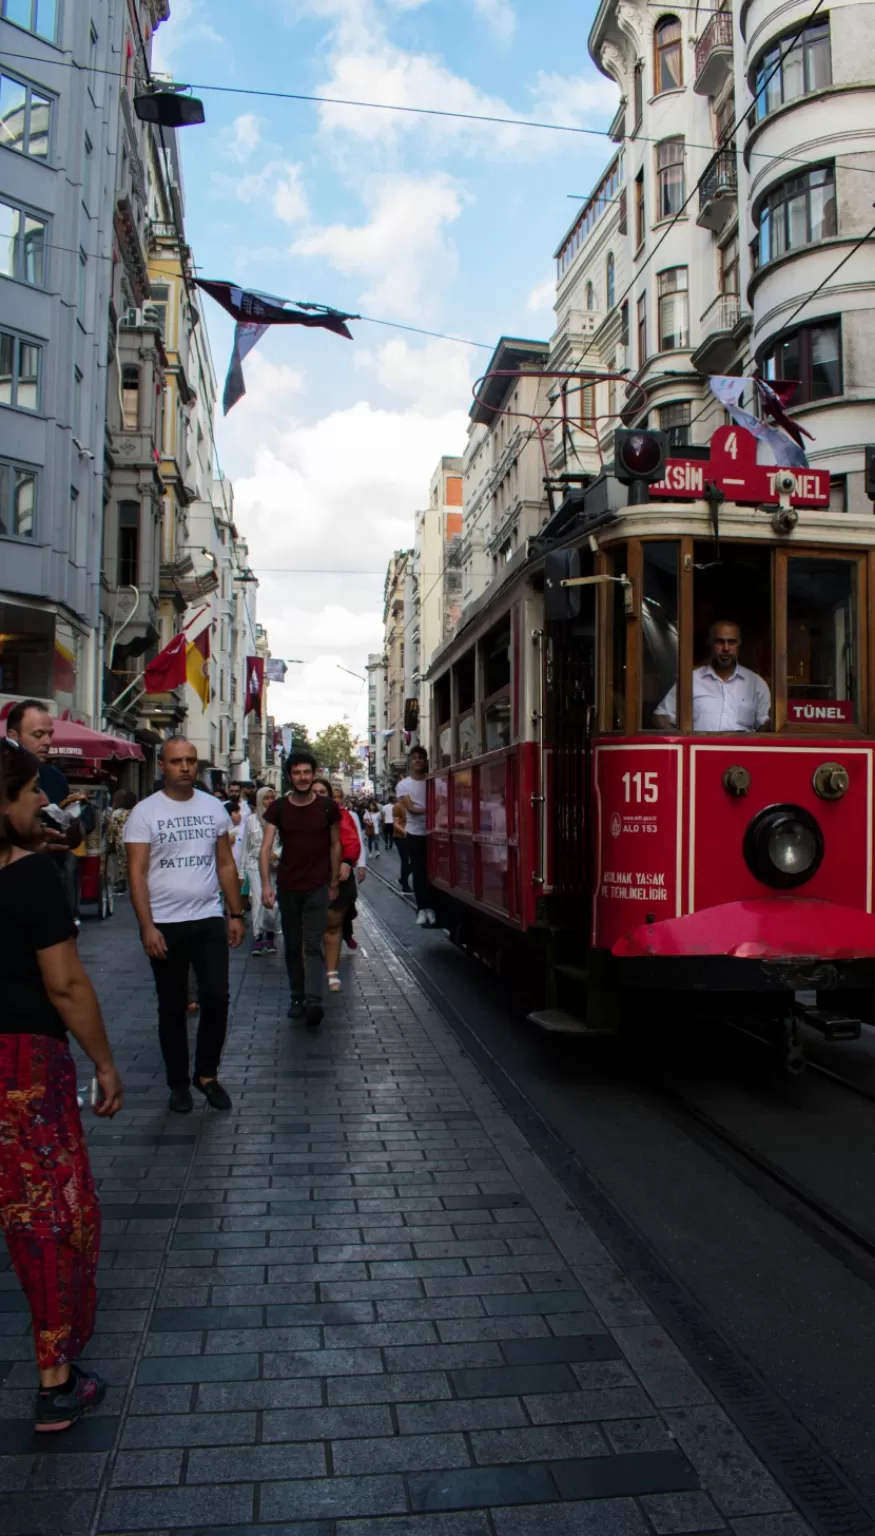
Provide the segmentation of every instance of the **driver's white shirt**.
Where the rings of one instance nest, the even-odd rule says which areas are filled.
[[[693,671],[693,731],[698,732],[754,731],[767,723],[770,712],[770,692],[768,686],[758,674],[738,666],[728,678],[722,678],[709,663]],[[673,724],[677,723],[677,690],[674,684],[656,709],[654,714],[668,717]]]

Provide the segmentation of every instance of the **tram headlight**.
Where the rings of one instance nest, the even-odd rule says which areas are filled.
[[[790,804],[767,807],[753,819],[745,832],[743,850],[748,867],[759,881],[776,889],[787,889],[799,886],[811,879],[821,864],[824,851],[823,835],[815,818],[803,808]]]

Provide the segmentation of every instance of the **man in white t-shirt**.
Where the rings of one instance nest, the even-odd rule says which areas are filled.
[[[390,795],[382,809],[383,832],[384,844],[387,851],[391,849],[393,845],[394,835],[394,815],[393,806],[394,796]]]
[[[164,787],[139,803],[129,815],[124,831],[132,902],[139,922],[142,942],[153,969],[159,1008],[159,1038],[171,1094],[169,1108],[181,1114],[192,1110],[191,1082],[214,1108],[230,1110],[231,1099],[216,1077],[227,1030],[229,981],[228,947],[237,948],[244,934],[240,887],[229,839],[232,823],[223,805],[214,797],[195,788],[199,761],[195,747],[183,738],[171,737],[162,744],[160,759]],[[200,1003],[194,1074],[191,1078],[187,1030],[188,981],[190,967],[196,976]],[[228,914],[227,929],[223,912],[223,895]]]
[[[434,926],[437,922],[435,911],[429,904],[429,888],[427,866],[426,787],[428,771],[428,756],[425,747],[417,746],[412,749],[409,759],[409,774],[396,785],[396,795],[407,816],[406,828],[407,850],[412,874],[417,910],[417,925],[422,926]]]

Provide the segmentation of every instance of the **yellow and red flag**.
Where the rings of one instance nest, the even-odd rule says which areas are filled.
[[[202,708],[205,712],[210,702],[209,662],[210,658],[210,629],[209,624],[186,648],[186,680],[201,699]]]

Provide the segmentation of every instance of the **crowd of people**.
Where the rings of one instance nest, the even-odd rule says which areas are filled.
[[[341,992],[341,946],[358,947],[353,930],[358,892],[370,858],[398,849],[402,891],[412,878],[420,926],[437,921],[429,900],[425,832],[427,756],[421,747],[411,751],[409,772],[383,804],[372,798],[348,804],[341,785],[320,773],[313,753],[298,748],[287,759],[287,792],[235,782],[210,790],[200,778],[197,750],[184,737],[164,740],[154,792],[139,801],[130,789],[117,789],[105,813],[104,837],[117,891],[128,890],[156,990],[159,1040],[172,1112],[191,1113],[194,1090],[219,1112],[233,1107],[218,1074],[229,1021],[229,953],[243,942],[248,905],[254,958],[275,954],[281,932],[290,992],[289,1017],[316,1030],[324,1017],[323,989]],[[99,814],[86,789],[75,791],[49,757],[54,726],[50,713],[34,699],[11,710],[0,754],[0,980],[5,1005],[0,1018],[0,1221],[15,1271],[30,1306],[39,1383],[34,1414],[37,1432],[66,1430],[105,1396],[105,1382],[80,1361],[95,1326],[101,1217],[81,1121],[71,1035],[93,1064],[93,1113],[112,1118],[123,1106],[124,1094],[96,995],[81,961],[75,860]],[[198,1011],[193,1065],[189,1048],[188,1015]]]

